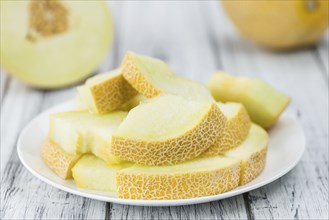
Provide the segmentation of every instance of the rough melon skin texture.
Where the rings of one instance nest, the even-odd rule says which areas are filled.
[[[271,86],[260,79],[256,79],[244,77],[236,77],[219,71],[213,75],[208,84],[211,92],[214,97],[217,101],[224,102],[239,102],[243,104],[247,109],[252,121],[260,125],[264,128],[269,128],[275,124],[281,114],[285,109],[288,105],[290,101],[290,97],[277,90]]]
[[[122,105],[130,100],[136,95],[137,95],[137,91],[131,87],[128,83],[123,77],[120,68],[106,73],[100,74],[88,79],[84,85],[77,88],[79,93],[78,98],[79,105],[81,109],[86,109],[94,113],[101,114],[108,113],[118,108]]]
[[[73,1],[53,0],[51,1],[1,1],[1,31],[0,29],[1,37],[1,66],[14,76],[34,87],[43,88],[56,88],[70,85],[82,80],[96,69],[106,54],[112,42],[113,34],[113,26],[112,17],[107,5],[104,1]]]
[[[113,165],[109,166],[106,162],[92,155],[87,154],[82,157],[76,164],[72,169],[73,177],[78,187],[87,189],[111,192],[116,192],[116,173],[121,169],[126,168],[132,165],[128,163],[122,163],[117,165]]]
[[[240,167],[238,160],[217,156],[210,158],[200,158],[180,164],[169,166],[150,167],[139,165],[135,165],[131,168],[123,169],[117,172],[117,185],[118,195],[120,198],[131,199],[156,200],[182,199],[206,196],[218,194],[231,190],[237,187],[239,183]]]
[[[213,145],[217,144],[224,127],[226,119],[216,104],[217,103],[205,103],[188,100],[181,97],[170,95],[161,95],[152,99],[147,102],[143,103],[131,110],[126,118],[112,137],[112,153],[121,159],[146,165],[158,165],[173,164],[194,158]]]
[[[225,104],[221,103],[217,104],[227,119],[223,133],[219,140],[219,143],[207,149],[204,155],[217,155],[225,152],[236,147],[244,141],[248,134],[251,126],[251,121],[247,111],[245,107],[240,103],[227,103]]]
[[[161,60],[137,54],[132,52],[128,52],[124,58],[121,65],[122,71],[125,78],[136,90],[147,98],[151,98],[156,96],[160,94],[171,94],[191,99],[196,100],[207,102],[213,102],[214,100],[209,91],[206,87],[201,84],[175,75],[168,65]]]
[[[62,148],[66,152],[69,154],[82,155],[80,154],[91,153],[99,157],[110,164],[120,163],[122,161],[111,153],[111,139],[112,135],[126,116],[126,112],[117,111],[104,115],[91,114],[86,111],[74,111],[70,112],[57,113],[50,116],[50,126],[49,139]]]
[[[81,156],[82,155],[70,154],[66,153],[63,149],[53,142],[51,140],[47,139],[44,144],[41,151],[41,155],[44,161],[50,169],[54,171],[57,175],[63,179],[72,179],[72,172],[71,170],[73,166],[74,166]]]
[[[223,154],[226,157],[238,159],[241,161],[241,166],[240,185],[244,185],[254,179],[262,172],[264,168],[266,163],[266,159],[268,142],[269,138],[267,132],[262,128],[256,124],[252,124],[248,135],[246,139],[242,144],[235,148]]]

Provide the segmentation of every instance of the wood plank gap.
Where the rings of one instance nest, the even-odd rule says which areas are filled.
[[[8,90],[10,81],[12,79],[8,76],[4,79],[5,81],[3,90],[1,89],[2,92],[1,97],[1,104],[3,103],[3,99],[4,100]],[[3,78],[1,74],[1,76],[1,81]]]
[[[105,219],[106,220],[110,220],[112,217],[112,203],[108,202],[106,204]]]
[[[322,74],[321,74],[324,78],[328,86],[329,83],[328,80],[329,78],[329,74],[326,69],[324,62],[321,58],[321,57],[320,53],[318,49],[315,49],[313,52],[314,57],[315,61],[316,62],[319,69]]]
[[[255,218],[253,213],[251,207],[250,203],[251,201],[249,197],[249,193],[244,193],[243,196],[245,207],[247,214],[247,219],[250,220],[254,220]]]

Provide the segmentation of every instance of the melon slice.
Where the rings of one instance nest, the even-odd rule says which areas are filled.
[[[1,1],[1,20],[0,30],[1,36],[1,66],[13,75],[30,85],[41,88],[55,88],[69,85],[80,81],[95,70],[102,60],[107,52],[112,42],[113,34],[113,26],[112,17],[107,5],[104,1],[68,1],[60,0],[44,1],[33,0],[29,1]]]
[[[169,199],[180,199],[214,195],[228,191],[237,187],[239,183],[240,169],[240,165],[239,160],[220,156],[208,158],[199,158],[183,163],[171,166],[154,166],[152,167],[128,163],[124,163],[117,165],[109,165],[100,159],[92,155],[84,155],[77,163],[72,170],[74,179],[78,187],[94,190],[113,192],[118,193],[119,198],[132,199],[158,200]]]
[[[238,159],[241,161],[241,168],[240,185],[243,185],[249,182],[255,178],[261,173],[265,166],[268,142],[269,138],[267,132],[262,128],[256,124],[252,124],[248,135],[246,139],[242,144],[235,148],[231,150],[224,153],[223,155],[226,157]]]
[[[130,100],[137,94],[137,91],[131,87],[128,83],[123,77],[120,68],[112,71],[105,73],[97,75],[88,79],[84,85],[77,88],[79,93],[78,98],[80,109],[85,109],[89,110],[94,113],[102,114],[111,112]]]
[[[222,193],[233,189],[237,187],[239,183],[240,168],[239,161],[237,160],[220,156],[208,158],[200,158],[180,164],[178,164],[171,166],[159,166],[151,167],[139,165],[135,165],[130,168],[120,170],[117,174],[117,185],[118,195],[120,198],[131,199],[157,200],[172,199],[181,199],[208,196]]]
[[[288,105],[291,99],[286,95],[282,93],[263,81],[259,79],[255,79],[244,77],[236,77],[219,71],[210,79],[209,83],[209,87],[214,97],[217,101],[224,102],[239,102],[243,104],[247,109],[252,121],[260,125],[265,128],[271,127],[278,119],[281,114]]]
[[[58,176],[64,179],[71,179],[72,177],[72,172],[71,170],[73,166],[74,166],[81,156],[82,155],[70,154],[66,152],[60,147],[49,139],[47,139],[44,144],[41,151],[41,155],[44,161],[50,169],[54,171]]]
[[[66,152],[69,154],[74,154],[79,155],[87,153],[92,153],[101,158],[109,164],[122,162],[111,153],[111,139],[112,135],[126,116],[126,112],[117,111],[104,115],[91,114],[85,111],[73,111],[71,112],[66,112],[54,114],[50,116],[50,126],[49,139],[62,148]]]
[[[153,58],[137,54],[132,52],[128,52],[125,57],[121,65],[122,71],[125,78],[138,92],[142,94],[148,98],[154,97],[162,93],[167,94],[171,94],[202,101],[209,102],[213,102],[214,100],[211,94],[207,88],[201,84],[190,80],[179,77],[173,73],[173,72],[167,64],[160,60]]]
[[[219,137],[223,130],[226,118],[221,112],[216,103],[206,103],[189,100],[181,97],[170,95],[162,95],[141,104],[131,110],[126,118],[112,137],[112,153],[121,159],[146,165],[156,165],[173,164],[187,160],[196,157],[210,147],[218,143]]]
[[[247,136],[249,132],[251,125],[251,121],[249,117],[248,113],[246,109],[242,104],[238,103],[227,103],[225,104],[221,103],[217,103],[220,109],[227,119],[223,133],[220,139],[218,144],[213,146],[206,150],[205,155],[218,155],[219,153],[223,153],[228,150],[232,149],[242,143]]]
[[[92,155],[87,154],[82,157],[76,164],[72,169],[73,177],[76,183],[79,188],[83,188],[93,190],[112,192],[116,192],[116,175],[117,171],[122,170],[120,169],[127,168],[133,164],[127,163],[123,163],[115,165],[109,165],[102,160]]]

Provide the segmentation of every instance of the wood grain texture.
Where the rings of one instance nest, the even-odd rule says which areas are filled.
[[[113,47],[96,72],[103,72],[118,66],[125,53],[130,50],[163,59],[179,74],[205,83],[217,68],[231,73],[260,77],[291,96],[293,100],[288,111],[299,119],[305,131],[307,142],[307,151],[298,166],[292,171],[278,180],[264,187],[242,195],[220,201],[191,206],[169,207],[142,207],[105,203],[76,196],[51,187],[31,175],[18,160],[15,147],[19,132],[38,113],[67,99],[74,97],[75,91],[73,87],[56,91],[41,91],[28,88],[18,81],[9,77],[2,70],[1,78],[1,219],[206,219],[328,219],[328,67],[328,37],[316,47],[292,53],[273,53],[256,46],[242,38],[235,30],[225,16],[217,1],[213,2],[137,2],[115,1],[110,4],[114,16],[116,29]]]

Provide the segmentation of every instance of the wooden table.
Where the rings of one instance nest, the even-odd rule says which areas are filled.
[[[261,188],[242,195],[220,201],[197,205],[174,207],[137,207],[101,202],[73,195],[57,189],[42,182],[27,171],[19,161],[16,151],[16,144],[18,136],[23,127],[37,114],[52,106],[74,97],[76,91],[73,87],[55,91],[42,91],[29,88],[15,79],[11,78],[2,71],[1,76],[1,219],[8,219],[168,219],[328,219],[328,58],[328,36],[316,47],[289,53],[276,53],[265,50],[242,38],[234,29],[217,2],[110,2],[115,21],[115,39],[113,47],[106,60],[96,72],[102,72],[118,66],[126,51],[132,51],[160,58],[167,62],[177,73],[205,83],[216,69],[220,69],[235,74],[260,77],[292,97],[292,102],[288,110],[289,114],[295,115],[303,127],[307,141],[307,149],[300,163],[289,173],[275,182]]]

